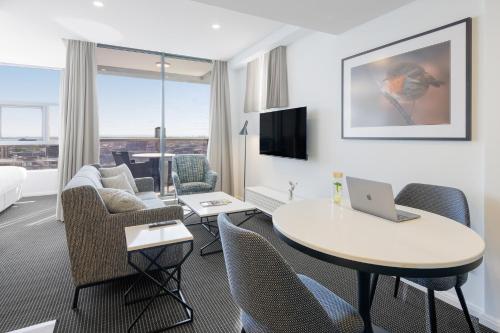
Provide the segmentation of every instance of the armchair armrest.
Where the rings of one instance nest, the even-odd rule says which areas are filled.
[[[169,220],[179,220],[183,221],[184,217],[183,208],[179,205],[173,205],[160,208],[142,210],[108,215],[105,223],[110,224],[119,231],[120,230],[127,226],[143,225],[144,224]]]
[[[136,178],[134,179],[139,192],[149,192],[154,191],[154,179],[151,177],[144,177],[140,178]]]
[[[218,176],[217,172],[216,172],[212,170],[208,170],[205,175],[205,179],[206,183],[210,184],[212,189],[213,190],[214,190],[216,185]]]
[[[178,176],[177,172],[172,170],[171,173],[172,178],[174,185],[174,186],[176,189],[176,190],[180,189],[181,182],[179,176]]]

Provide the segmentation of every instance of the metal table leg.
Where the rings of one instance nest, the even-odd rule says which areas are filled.
[[[218,230],[216,234],[211,233],[214,235],[215,239],[206,244],[200,248],[200,255],[202,256],[219,253],[223,251],[221,250],[208,251],[204,251],[210,246],[220,241],[220,238]],[[260,213],[261,212],[257,210],[253,210],[251,214],[245,214],[248,216],[242,221],[235,225],[240,226],[252,218]]]
[[[372,324],[370,311],[371,299],[370,301],[371,291],[371,274],[367,272],[357,271],[358,295],[358,310],[360,315],[363,319],[364,325],[365,326],[364,333],[387,333],[389,332],[381,328]]]
[[[180,289],[180,271],[182,265],[192,252],[193,248],[193,241],[183,243],[189,243],[191,248],[189,250],[184,256],[176,265],[170,268],[162,267],[157,261],[168,246],[168,245],[163,248],[158,255],[153,258],[144,251],[142,250],[138,251],[141,255],[147,259],[150,263],[145,270],[142,269],[131,260],[131,252],[128,253],[128,264],[135,269],[140,275],[138,278],[126,292],[127,295],[142,277],[146,277],[159,287],[154,295],[150,297],[148,302],[139,314],[130,325],[127,331],[129,333],[156,298],[162,295],[167,295],[171,297],[182,306],[187,317],[186,319],[177,322],[169,326],[154,331],[157,332],[173,328],[193,321],[193,310],[187,303]],[[154,264],[159,270],[167,276],[164,281],[160,281],[147,272]],[[173,278],[177,283],[177,290],[171,290],[166,287]],[[135,302],[149,299],[148,298],[134,301]],[[181,243],[171,244],[179,246]],[[168,270],[172,268],[172,272]],[[178,277],[174,277],[176,273]]]

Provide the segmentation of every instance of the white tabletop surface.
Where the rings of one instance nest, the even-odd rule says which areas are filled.
[[[177,220],[177,224],[153,228],[149,228],[147,224],[128,227],[125,227],[125,232],[127,248],[127,251],[132,251],[170,244],[180,243],[186,241],[193,240],[193,236],[187,228],[181,221]]]
[[[161,157],[161,153],[156,153],[152,152],[154,153],[140,153],[134,154],[131,156],[138,158],[159,158]],[[165,153],[164,156],[167,157],[173,157],[176,155],[172,153]]]
[[[223,192],[210,192],[201,194],[183,195],[179,196],[179,200],[188,206],[200,217],[205,217],[218,215],[220,213],[233,213],[253,210],[258,208],[252,204],[242,201]],[[223,199],[231,201],[226,205],[207,207],[203,207],[200,203],[205,201],[218,200],[225,200]]]
[[[287,238],[306,247],[328,255],[359,262],[390,267],[424,269],[456,267],[474,262],[482,257],[485,249],[485,244],[481,237],[471,229],[453,220],[431,213],[407,207],[398,206],[398,208],[421,215],[420,219],[397,223],[353,210],[347,203],[342,206],[333,204],[330,199],[298,201],[281,206],[273,214],[273,223],[275,228]]]

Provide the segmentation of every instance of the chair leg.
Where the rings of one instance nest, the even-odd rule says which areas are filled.
[[[373,274],[371,281],[370,296],[370,307],[373,303],[373,302],[377,286],[378,282],[379,274]]]
[[[465,316],[471,333],[475,333],[475,329],[472,322],[467,306],[463,293],[460,287],[456,286],[455,289]]]
[[[78,302],[79,294],[81,287],[76,287],[74,293],[72,307],[73,310],[76,310],[78,306]]]
[[[430,332],[433,333],[437,333],[437,321],[436,314],[435,301],[435,297],[434,290],[427,289],[428,313],[429,318]]]
[[[394,294],[393,293],[394,298],[397,298],[398,294],[398,292],[400,284],[400,279],[402,279],[398,276],[399,277],[396,277],[395,285]]]

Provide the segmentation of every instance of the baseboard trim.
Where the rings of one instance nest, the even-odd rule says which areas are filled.
[[[500,320],[484,313],[484,309],[476,305],[477,304],[467,303],[468,308],[471,315],[479,319],[479,323],[492,330],[496,332],[500,332]],[[457,296],[453,290],[442,292],[436,292],[435,295],[436,298],[461,310],[461,306]],[[426,288],[423,287],[405,279],[402,279],[405,283],[421,291],[426,292]]]
[[[479,318],[479,322],[486,327],[496,332],[500,332],[500,320],[487,314],[483,313]]]

